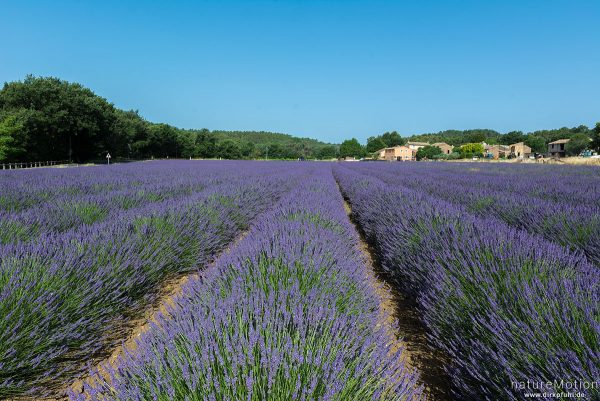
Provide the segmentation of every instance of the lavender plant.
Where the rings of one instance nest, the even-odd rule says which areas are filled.
[[[258,214],[272,205],[304,172],[273,164],[266,171],[263,165],[239,175],[239,164],[229,163],[221,166],[221,183],[216,179],[208,189],[186,196],[172,197],[140,207],[117,211],[112,215],[117,221],[100,219],[62,232],[50,230],[37,239],[0,245],[0,398],[27,394],[39,397],[54,393],[54,389],[66,385],[87,367],[81,362],[105,355],[126,333],[127,326],[122,324],[139,315],[142,309],[154,299],[159,283],[176,274],[202,268]],[[190,164],[183,162],[165,162],[162,181],[177,181],[177,176],[188,171]],[[145,164],[127,167],[133,187],[136,175],[145,177]],[[203,164],[195,164],[195,174],[204,174]],[[102,176],[114,170],[90,169]]]
[[[499,168],[485,164],[473,169],[472,165],[462,165],[449,167],[423,164],[417,165],[409,165],[382,164],[367,166],[357,166],[359,170],[367,171],[389,184],[418,190],[467,208],[469,213],[473,213],[488,219],[498,219],[515,227],[543,236],[549,240],[573,249],[583,251],[590,261],[600,266],[600,200],[597,187],[600,187],[600,176],[597,169],[583,166],[565,170],[556,166],[514,166]]]
[[[335,174],[342,189],[351,201],[356,217],[377,249],[383,266],[395,280],[398,287],[416,298],[433,344],[447,352],[452,360],[449,372],[453,380],[455,399],[518,400],[524,398],[523,389],[512,384],[529,381],[538,383],[556,380],[592,384],[600,375],[600,327],[598,323],[599,292],[599,271],[583,255],[534,235],[510,227],[496,219],[485,219],[470,214],[467,208],[432,197],[426,191],[392,186],[369,174],[358,173],[361,168],[335,167]],[[600,396],[597,386],[586,390],[586,399],[597,400]]]
[[[282,200],[277,207],[257,220],[249,234],[200,279],[189,282],[167,315],[159,318],[155,326],[138,341],[136,349],[105,369],[111,372],[108,380],[99,376],[95,385],[87,386],[84,394],[70,394],[71,400],[192,400],[420,400],[421,389],[416,385],[416,375],[404,367],[400,353],[392,353],[386,345],[389,339],[377,325],[377,303],[372,289],[366,285],[356,236],[344,212],[341,198],[326,164]]]

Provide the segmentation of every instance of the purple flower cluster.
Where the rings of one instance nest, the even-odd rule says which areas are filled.
[[[600,169],[588,166],[492,165],[454,164],[423,163],[419,164],[375,164],[360,166],[360,170],[376,176],[390,185],[415,189],[464,207],[471,213],[490,219],[496,218],[512,226],[543,236],[549,240],[573,249],[583,251],[590,261],[600,266]]]
[[[305,164],[297,167],[311,173],[274,207],[255,220],[248,235],[218,259],[215,265],[198,279],[189,281],[166,316],[159,318],[155,325],[138,340],[136,349],[120,358],[115,365],[106,365],[111,377],[86,387],[85,394],[71,394],[72,400],[265,400],[418,400],[422,391],[416,384],[416,375],[405,368],[399,352],[395,353],[387,346],[389,339],[382,329],[377,327],[378,305],[373,288],[366,283],[362,256],[357,246],[358,238],[343,209],[343,201],[327,164]]]
[[[555,179],[565,187],[565,196],[549,184],[536,186],[536,174],[553,173],[551,169],[533,170],[531,178],[517,175],[528,173],[520,166],[514,169],[483,166],[474,175],[468,170],[472,165],[447,167],[447,164],[382,164],[335,166],[334,173],[342,190],[351,202],[355,216],[376,248],[383,267],[401,289],[415,297],[433,344],[448,353],[452,360],[449,371],[454,387],[454,398],[460,400],[521,400],[524,396],[522,389],[510,384],[517,382],[577,381],[592,383],[600,377],[599,271],[588,251],[585,255],[575,249],[584,248],[578,244],[571,249],[535,234],[534,226],[511,227],[496,215],[510,214],[520,195],[523,209],[514,211],[512,216],[542,215],[549,202],[555,204],[556,212],[569,216],[576,206],[560,209],[576,191],[568,182],[581,182],[580,171],[574,170]],[[588,211],[588,221],[598,219],[598,207],[583,193],[576,196]],[[486,196],[494,197],[492,204],[483,214],[475,211],[472,203]],[[586,399],[599,400],[600,396],[597,386],[587,390]],[[509,189],[511,185],[523,189],[527,187],[523,180],[533,188],[530,195]],[[586,176],[593,182],[599,181],[597,172]],[[549,193],[548,200],[543,199],[545,189]],[[472,177],[472,181],[463,179],[461,175]]]
[[[187,271],[201,269],[260,213],[269,208],[300,179],[308,173],[288,164],[264,164],[258,163],[170,161],[119,166],[56,170],[36,170],[38,177],[27,171],[9,172],[0,176],[0,204],[12,205],[32,193],[34,202],[28,205],[6,207],[0,218],[0,226],[18,222],[23,227],[36,226],[36,235],[13,238],[0,246],[0,398],[27,394],[42,396],[51,393],[51,389],[64,386],[88,368],[81,363],[104,356],[127,332],[126,322],[139,316],[141,312],[155,297],[159,286],[164,280]],[[90,210],[102,210],[96,219],[87,220],[88,212],[74,213],[82,203],[88,205]]]

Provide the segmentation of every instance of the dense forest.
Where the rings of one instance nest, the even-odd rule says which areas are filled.
[[[0,161],[28,161],[71,160],[78,162],[101,160],[109,153],[116,159],[174,158],[224,158],[237,159],[266,157],[283,159],[318,158],[326,159],[336,157],[338,146],[306,138],[298,138],[283,134],[264,132],[236,132],[180,129],[167,124],[147,122],[137,111],[120,110],[103,98],[79,84],[58,79],[28,76],[25,80],[6,83],[0,92]]]

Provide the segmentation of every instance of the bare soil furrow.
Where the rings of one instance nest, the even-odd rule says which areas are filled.
[[[376,251],[371,247],[358,223],[354,219],[351,206],[347,199],[344,199],[344,207],[360,238],[360,248],[365,258],[365,276],[379,298],[379,307],[380,323],[390,338],[390,352],[395,352],[402,348],[404,361],[409,369],[416,369],[420,376],[420,382],[424,387],[424,393],[427,401],[451,401],[449,388],[450,381],[444,369],[449,360],[441,351],[434,349],[428,344],[426,328],[420,318],[418,309],[415,302],[396,290],[381,267]]]

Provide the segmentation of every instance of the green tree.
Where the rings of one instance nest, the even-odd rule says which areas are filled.
[[[592,141],[590,145],[591,148],[597,151],[600,151],[600,122],[596,123],[595,127],[592,131]]]
[[[545,153],[547,150],[547,144],[544,138],[534,135],[527,135],[526,139],[525,139],[524,143],[531,148],[533,152],[538,153]]]
[[[468,143],[466,144],[461,146],[459,150],[461,157],[465,157],[467,158],[475,156],[483,156],[484,148],[482,144],[480,143]]]
[[[142,158],[149,157],[148,146],[148,141],[149,123],[142,118],[137,111],[124,111],[116,109],[116,126],[114,131],[107,140],[107,150],[116,155],[131,158]]]
[[[11,147],[14,141],[13,136],[12,136],[15,130],[19,128],[15,126],[14,116],[10,116],[0,121],[0,161],[5,161],[10,152]]]
[[[216,156],[225,159],[240,159],[242,155],[240,147],[235,141],[231,140],[226,140],[218,144],[217,152]]]
[[[167,124],[151,124],[148,135],[148,149],[151,156],[160,158],[171,157],[177,157],[180,155],[179,151],[180,151],[178,139],[178,130],[175,128]]]
[[[574,134],[566,144],[565,149],[567,155],[574,156],[579,155],[582,151],[586,149],[590,146],[590,142],[589,138],[586,134],[582,133],[577,133],[579,134]]]
[[[211,133],[208,129],[203,129],[196,132],[196,138],[195,142],[196,148],[196,156],[203,158],[213,158],[217,157],[217,140],[216,136]]]
[[[325,159],[331,159],[336,157],[337,155],[337,149],[336,147],[332,145],[328,145],[321,148],[318,153],[317,157],[322,160]]]
[[[501,136],[498,141],[500,144],[507,145],[511,145],[516,143],[523,142],[526,140],[526,136],[520,131],[512,131],[502,136]]]
[[[24,153],[24,149],[20,146],[23,142],[22,138],[24,134],[23,131],[23,124],[21,119],[26,112],[24,113],[16,113],[3,115],[0,115],[0,161],[15,161]]]
[[[23,109],[27,110],[27,119],[23,121],[25,143],[19,144],[25,151],[22,156],[25,160],[40,160],[65,159],[70,156],[70,149],[75,160],[87,160],[104,154],[111,135],[115,133],[116,125],[115,107],[104,99],[78,84],[70,83],[54,78],[40,78],[29,76],[23,81],[6,83],[0,93],[0,109],[10,112],[23,113]]]
[[[393,132],[386,132],[380,137],[383,142],[384,143],[385,143],[387,147],[400,146],[405,144],[406,143],[406,139],[401,137],[396,131],[391,131]],[[379,149],[375,149],[377,150],[381,149],[380,147]]]
[[[382,138],[379,136],[377,137],[369,137],[367,141],[366,150],[369,153],[373,153],[383,148],[388,147],[387,143],[384,142]]]
[[[486,136],[484,132],[478,131],[473,131],[471,132],[470,132],[465,135],[465,139],[467,142],[474,143],[484,142],[486,140]]]
[[[249,142],[246,141],[241,144],[240,148],[241,154],[243,158],[250,158],[254,152],[255,148],[255,146],[253,143]]]
[[[195,143],[195,133],[191,131],[185,130],[177,130],[177,139],[176,137],[177,144],[175,157],[187,158],[194,157],[196,152]]]
[[[435,157],[434,156],[442,154],[442,150],[437,146],[433,146],[429,145],[418,149],[416,153],[416,158],[417,160],[428,159],[432,159]]]
[[[361,144],[359,143],[357,139],[353,138],[348,140],[343,141],[340,147],[340,157],[361,157],[365,155],[365,150]]]

